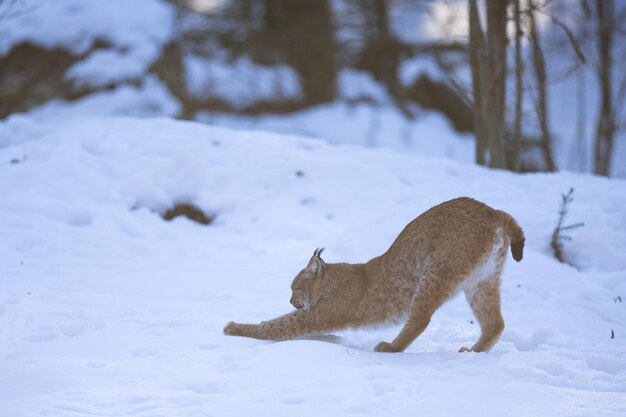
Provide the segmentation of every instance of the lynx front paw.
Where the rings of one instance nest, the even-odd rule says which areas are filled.
[[[392,353],[399,352],[400,350],[390,343],[386,342],[380,342],[374,349],[375,352],[387,352]]]
[[[223,331],[225,335],[238,336],[244,335],[243,334],[243,326],[235,322],[231,321],[225,326]]]

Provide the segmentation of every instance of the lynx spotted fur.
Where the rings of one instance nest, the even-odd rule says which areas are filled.
[[[283,316],[256,324],[227,323],[224,334],[275,340],[284,340],[307,336],[325,334],[342,329],[382,324],[407,317],[404,327],[392,342],[381,342],[374,349],[380,352],[399,352],[405,350],[426,328],[434,312],[448,299],[458,291],[463,291],[481,327],[481,336],[471,348],[462,347],[460,351],[489,351],[498,340],[505,326],[500,311],[500,279],[509,246],[516,262],[522,259],[525,238],[522,229],[509,214],[472,199],[464,197],[442,203],[428,210],[408,224],[385,253],[363,264],[327,263],[321,259],[321,250],[316,250],[305,268],[293,280],[291,303],[297,310]]]

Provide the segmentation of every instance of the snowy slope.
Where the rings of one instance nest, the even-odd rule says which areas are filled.
[[[25,139],[0,149],[0,417],[99,415],[103,416],[382,415],[473,416],[622,416],[626,414],[626,181],[569,174],[518,175],[389,151],[330,145],[321,141],[250,131],[234,131],[163,119],[108,119],[79,122],[36,130],[37,140]],[[503,314],[508,327],[491,354],[458,354],[458,347],[473,343],[480,332],[463,297],[454,298],[436,313],[427,330],[404,354],[372,353],[374,344],[394,337],[399,327],[348,331],[325,337],[276,343],[224,336],[221,329],[227,321],[257,322],[289,311],[289,284],[317,246],[326,246],[326,261],[362,262],[383,252],[407,222],[434,204],[462,195],[472,196],[513,214],[524,228],[528,242],[522,263],[508,262],[503,279]],[[554,261],[548,245],[562,193],[574,186],[576,195],[567,222],[584,221],[586,227],[572,232],[573,241],[566,243],[566,254],[579,269]],[[192,202],[217,217],[213,225],[201,226],[183,219],[165,222],[156,213],[182,201]]]

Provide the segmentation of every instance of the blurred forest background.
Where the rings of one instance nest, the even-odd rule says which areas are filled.
[[[104,13],[102,2],[84,1],[0,0],[0,124],[17,131],[18,114],[54,118],[67,118],[67,112],[53,112],[60,107],[101,112],[104,105],[76,106],[72,104],[126,89],[148,89],[148,85],[158,85],[168,97],[131,101],[117,98],[110,115],[171,116],[238,128],[255,128],[323,137],[330,141],[413,150],[519,172],[567,170],[624,177],[626,149],[626,2],[614,0],[464,0],[460,1],[346,0],[154,0],[166,13],[146,13],[148,1],[110,2],[109,7],[119,10]],[[54,31],[71,33],[72,24],[81,29],[63,38]],[[136,40],[141,30],[148,41]],[[13,140],[0,137],[0,146]]]

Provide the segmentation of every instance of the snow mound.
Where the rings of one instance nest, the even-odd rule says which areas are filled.
[[[0,380],[1,416],[70,415],[346,415],[403,415],[418,412],[427,415],[574,415],[619,416],[626,410],[626,323],[626,181],[567,174],[516,175],[419,156],[329,144],[319,140],[251,131],[237,131],[166,119],[114,118],[33,126],[34,135],[0,147],[0,303]],[[400,327],[346,331],[337,335],[278,343],[223,336],[222,329],[227,321],[257,322],[289,311],[289,284],[316,247],[325,246],[327,262],[361,262],[382,253],[410,220],[437,203],[462,195],[471,196],[512,214],[525,230],[527,243],[523,262],[508,262],[503,279],[502,307],[507,329],[491,354],[456,354],[459,347],[474,342],[480,331],[463,297],[453,298],[436,313],[427,329],[404,354],[381,354],[370,351],[377,342],[394,338]],[[578,268],[558,263],[550,254],[549,239],[555,223],[561,194],[574,186],[576,195],[567,220],[586,222],[565,245],[566,255]],[[180,217],[168,223],[158,214],[177,203],[189,203],[216,217],[209,226],[201,226]]]
[[[135,0],[131,2],[123,0],[111,0],[103,2],[78,0],[34,0],[25,11],[12,18],[3,20],[0,26],[0,56],[4,56],[17,44],[27,42],[49,49],[61,47],[79,55],[87,53],[97,41],[104,42],[112,47],[93,51],[69,70],[67,76],[79,85],[98,87],[128,79],[141,78],[148,68],[158,57],[162,48],[174,35],[175,8],[163,0]]]

